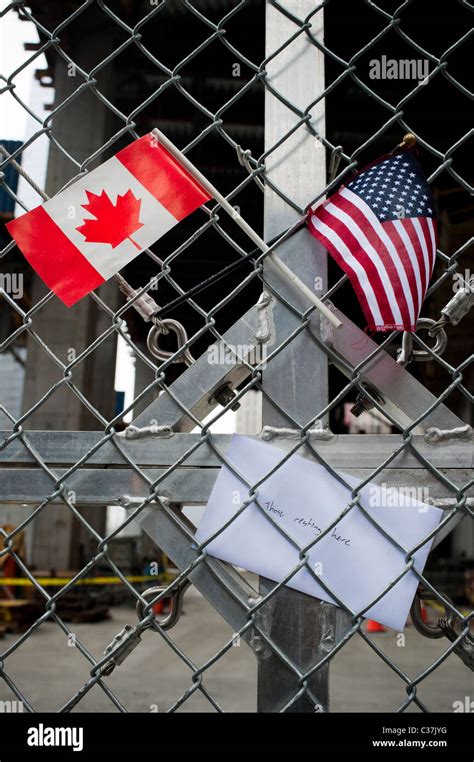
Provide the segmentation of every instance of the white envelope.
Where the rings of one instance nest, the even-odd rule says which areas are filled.
[[[370,605],[364,615],[399,631],[403,630],[418,583],[416,575],[409,569],[377,603],[371,604],[406,568],[405,556],[434,530],[442,516],[442,510],[400,494],[400,501],[394,500],[394,492],[369,483],[362,489],[360,502],[369,516],[381,527],[374,526],[358,506],[354,506],[331,531],[308,551],[308,563],[321,581],[353,612],[358,613]],[[258,487],[258,499],[263,511],[253,502],[205,547],[208,554],[279,582],[299,564],[299,549],[309,544],[334,522],[351,500],[350,491],[322,466],[298,455],[293,455]],[[225,465],[221,468],[196,534],[197,542],[203,543],[212,536],[237,513],[249,495],[248,483],[253,485],[273,469],[286,455],[281,449],[246,437],[234,435],[226,458],[241,478],[236,477]],[[302,568],[286,583],[291,587],[331,603],[337,603],[306,568]],[[413,554],[415,568],[422,573],[432,543],[431,539]],[[347,483],[357,486],[359,479],[341,473]],[[296,548],[278,529],[284,529],[296,543]],[[401,546],[402,551],[383,535],[383,531]]]

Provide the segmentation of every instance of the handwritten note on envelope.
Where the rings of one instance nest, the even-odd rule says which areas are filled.
[[[319,464],[295,454],[258,488],[258,499],[263,511],[253,502],[221,533],[206,546],[208,554],[279,582],[299,563],[298,551],[272,523],[285,530],[301,549],[322,533],[344,510],[351,498],[349,490]],[[354,506],[309,552],[309,565],[339,599],[355,612],[365,609],[406,568],[405,552],[410,551],[438,525],[443,511],[432,506],[403,497],[399,505],[383,488],[370,484],[361,490],[361,504],[381,528],[405,550],[396,548],[358,507]],[[252,485],[273,469],[286,455],[281,449],[246,437],[234,435],[227,456],[228,461],[243,479],[236,477],[225,465],[220,471],[196,534],[199,543],[206,541],[236,514],[249,493],[245,480]],[[404,628],[418,581],[411,569],[377,602],[365,612],[365,616],[400,631]],[[336,603],[306,568],[301,568],[287,584],[291,587],[332,603]],[[416,570],[423,571],[431,544],[431,540],[414,553]],[[359,480],[343,473],[346,482],[356,487]]]

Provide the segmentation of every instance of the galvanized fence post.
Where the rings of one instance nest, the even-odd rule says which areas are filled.
[[[267,88],[265,105],[266,178],[302,209],[326,185],[325,150],[303,123],[288,137],[300,118]],[[263,398],[263,425],[278,427],[292,427],[291,419],[303,427],[327,402],[327,356],[317,348],[306,332],[301,332],[282,352],[272,359],[263,375],[263,389],[272,399]],[[297,28],[294,23],[269,3],[266,9],[266,57],[270,57],[282,46],[286,45],[267,65],[267,83],[302,111],[324,90],[324,57],[303,32],[288,45]],[[335,623],[334,607],[286,587],[277,592],[261,611],[273,640],[302,672],[321,658],[323,641],[330,649]],[[284,707],[300,690],[297,677],[275,654],[264,651],[258,661],[258,711],[275,712]],[[326,282],[326,254],[305,228],[278,249],[279,255],[308,286],[324,293]],[[280,233],[298,218],[298,213],[268,185],[265,187],[264,227],[266,241]],[[282,302],[276,301],[273,312],[276,347],[301,323]],[[328,706],[328,667],[324,666],[310,678],[308,687],[317,698],[319,711],[326,711]],[[300,298],[268,267],[265,278],[283,295],[303,313],[310,304]],[[291,13],[303,20],[315,9],[312,0],[298,0],[291,4]],[[315,706],[303,692],[287,711],[315,712]],[[312,110],[312,124],[319,134],[324,134],[324,101]],[[322,11],[312,18],[312,34],[322,37],[323,20]],[[260,594],[265,595],[276,585],[269,580],[260,579]],[[276,150],[271,150],[285,134],[286,138]],[[313,312],[313,324],[319,319]]]

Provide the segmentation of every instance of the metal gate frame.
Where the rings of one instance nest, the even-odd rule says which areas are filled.
[[[13,431],[2,432],[0,458],[1,501],[37,505],[36,511],[5,538],[5,553],[11,553],[46,600],[45,614],[3,656],[15,651],[45,619],[54,619],[67,634],[70,630],[55,614],[55,601],[104,557],[142,607],[143,619],[120,637],[99,662],[79,642],[78,647],[91,664],[91,678],[60,710],[69,711],[97,683],[120,710],[124,709],[104,680],[114,666],[121,664],[146,628],[152,628],[188,663],[193,684],[171,709],[179,707],[198,689],[216,709],[221,708],[204,686],[204,672],[233,644],[231,640],[209,661],[197,668],[177,647],[151,614],[151,601],[140,596],[107,555],[107,543],[115,534],[101,538],[80,514],[79,505],[107,506],[116,502],[129,508],[128,522],[136,520],[174,562],[181,573],[155,600],[180,591],[189,579],[255,653],[258,660],[258,711],[327,711],[329,706],[329,661],[357,632],[406,684],[407,697],[398,709],[403,710],[412,702],[427,710],[417,695],[417,684],[454,651],[460,653],[469,636],[469,620],[419,573],[420,581],[459,623],[458,634],[439,659],[411,681],[362,631],[363,613],[334,607],[264,579],[258,593],[229,565],[211,558],[194,542],[193,529],[180,510],[180,504],[205,503],[221,465],[233,466],[225,459],[230,437],[211,434],[201,420],[216,408],[222,387],[236,391],[216,414],[220,416],[252,388],[264,392],[264,427],[261,437],[278,445],[287,454],[298,451],[321,462],[335,476],[340,468],[361,479],[346,511],[358,505],[360,490],[367,482],[384,480],[390,486],[404,486],[408,480],[429,487],[434,502],[445,508],[445,518],[434,534],[438,542],[462,516],[472,516],[472,430],[442,403],[456,387],[472,398],[462,385],[464,365],[456,369],[441,361],[453,377],[442,398],[436,398],[387,352],[395,333],[378,345],[329,302],[336,289],[327,292],[325,254],[305,229],[297,230],[310,197],[321,197],[356,164],[356,156],[348,157],[347,167],[327,185],[325,175],[326,147],[340,155],[339,147],[329,146],[324,136],[324,55],[321,15],[311,0],[295,0],[290,12],[277,2],[267,3],[267,53],[257,75],[266,79],[265,153],[250,172],[251,179],[265,177],[265,240],[283,234],[272,247],[309,286],[322,277],[324,300],[344,323],[337,331],[271,269],[262,254],[255,268],[265,287],[261,300],[221,337],[213,325],[213,311],[205,315],[206,327],[214,333],[217,346],[235,355],[235,346],[266,345],[266,362],[255,365],[245,356],[237,356],[234,364],[209,364],[203,354],[169,387],[164,382],[167,367],[194,344],[195,335],[162,364],[152,385],[141,396],[156,387],[164,392],[122,433],[116,434],[113,419],[97,432],[31,432],[21,427],[28,414],[13,422]],[[51,595],[35,582],[33,575],[12,549],[14,536],[31,522],[38,513],[55,502],[72,511],[97,540],[97,554],[59,594]],[[327,429],[327,416],[343,395],[328,401],[327,366],[330,361],[349,379],[343,394],[353,388],[404,432],[398,435],[335,436]],[[5,291],[3,296],[31,334],[35,308],[26,314]],[[65,383],[73,387],[69,373],[91,350],[90,346],[70,364],[62,366]],[[2,676],[28,709],[31,705],[2,668]],[[119,320],[129,303],[113,314],[110,331],[121,331]],[[418,336],[415,341],[436,361],[440,360]],[[412,568],[414,548],[407,550],[407,571]],[[312,544],[299,553],[303,567]],[[15,340],[15,333],[0,348],[5,349]],[[409,128],[395,111],[393,118]],[[449,152],[441,159],[445,167],[449,162]],[[450,277],[453,261],[442,278]],[[47,495],[38,506],[37,494]],[[281,233],[292,226],[296,234]],[[200,433],[189,433],[198,424]]]

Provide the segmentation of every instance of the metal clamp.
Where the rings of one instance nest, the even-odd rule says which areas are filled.
[[[162,362],[166,361],[176,353],[162,349],[159,345],[159,339],[160,335],[167,335],[171,330],[176,336],[178,347],[178,351],[187,343],[188,339],[187,333],[184,327],[180,322],[173,319],[166,318],[162,320],[155,320],[153,325],[150,330],[147,339],[147,345],[149,350],[152,355]],[[184,352],[180,352],[172,362],[177,363],[184,363],[189,366],[193,364],[195,360],[188,347]]]
[[[171,603],[170,613],[162,619],[157,621],[160,627],[164,630],[171,629],[178,621],[182,612],[184,594],[190,584],[190,580],[186,579],[176,588],[170,593]],[[148,599],[153,598],[166,591],[168,586],[158,586],[149,588],[141,593],[142,598]],[[139,600],[136,605],[137,618],[141,620],[147,615],[145,611],[145,605]]]
[[[428,361],[432,359],[432,355],[428,351],[424,350],[413,349],[413,334],[405,331],[402,338],[402,347],[398,351],[397,363],[405,367],[411,360],[422,361]],[[448,342],[447,336],[443,328],[433,320],[426,318],[420,318],[417,322],[416,326],[417,330],[427,330],[429,336],[435,337],[435,343],[431,350],[434,354],[441,356],[445,350]]]
[[[104,649],[104,654],[110,657],[109,661],[102,667],[101,674],[104,676],[109,676],[116,666],[120,666],[134,649],[138,646],[141,641],[140,633],[134,630],[135,628],[127,624],[114,638],[108,646]]]
[[[466,316],[474,305],[474,276],[466,282],[464,287],[457,291],[457,292],[441,311],[442,318],[437,323],[443,325],[449,322],[455,326]]]
[[[135,628],[127,624],[113,639],[109,645],[105,648],[104,653],[109,659],[101,670],[101,676],[108,676],[112,673],[116,666],[120,666],[141,641],[141,632],[152,627],[151,623],[143,623]],[[171,611],[164,619],[158,621],[161,628],[165,630],[169,629],[175,625],[181,616],[184,594],[187,588],[191,583],[186,579],[170,594],[171,600]],[[144,599],[153,598],[167,590],[167,586],[156,586],[148,589],[141,594]],[[136,606],[137,615],[140,622],[147,616],[145,610],[146,605],[139,600]]]

